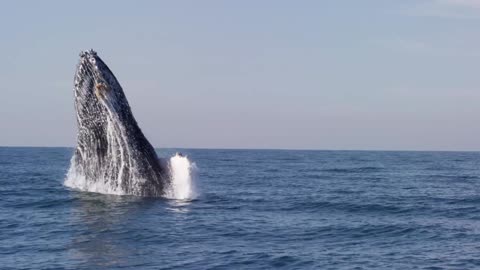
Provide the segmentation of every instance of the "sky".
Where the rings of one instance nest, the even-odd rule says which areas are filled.
[[[0,64],[0,146],[75,146],[77,131],[73,99],[73,78],[80,51],[94,48],[120,81],[140,127],[154,147],[211,148],[326,149],[341,150],[480,150],[480,0],[324,1],[208,1],[5,1],[0,10],[1,58]]]

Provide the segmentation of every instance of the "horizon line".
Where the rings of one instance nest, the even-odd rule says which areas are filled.
[[[396,149],[331,149],[309,148],[251,148],[247,147],[243,148],[239,147],[162,147],[152,146],[156,149],[181,149],[204,150],[251,150],[274,151],[345,151],[372,152],[480,152],[480,150],[437,150],[439,149],[431,150],[427,150],[419,149],[415,150],[409,149],[400,150]],[[74,148],[77,146],[45,146],[23,145],[0,145],[0,148]]]

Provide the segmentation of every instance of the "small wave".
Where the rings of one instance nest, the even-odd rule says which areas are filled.
[[[330,211],[339,211],[351,213],[360,213],[369,214],[373,213],[390,214],[402,214],[419,210],[415,207],[407,205],[380,204],[374,203],[364,203],[344,202],[322,201],[309,201],[307,202],[303,201],[292,203],[280,209],[286,211],[300,211],[307,212]]]
[[[336,168],[326,169],[322,170],[325,172],[342,173],[356,173],[375,172],[380,171],[384,168],[380,167],[376,167],[368,166],[366,167],[348,168]]]
[[[472,175],[458,174],[459,175],[453,174],[433,174],[428,176],[428,180],[437,181],[457,182],[474,182],[479,181],[480,177],[476,175]]]

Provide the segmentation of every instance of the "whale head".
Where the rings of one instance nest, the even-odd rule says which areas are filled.
[[[77,121],[81,127],[100,127],[104,125],[107,114],[111,114],[123,119],[124,123],[128,123],[127,118],[133,118],[128,102],[122,88],[114,75],[108,67],[100,58],[94,50],[80,52],[80,60],[75,74],[74,83],[75,104],[77,112]]]
[[[154,149],[142,132],[134,118],[126,97],[120,84],[112,72],[95,51],[89,50],[81,53],[74,79],[74,94],[78,128],[77,145],[70,169],[69,177],[83,177],[87,185],[92,186],[102,187],[105,192],[144,196],[162,196],[168,181],[167,170],[159,162]]]

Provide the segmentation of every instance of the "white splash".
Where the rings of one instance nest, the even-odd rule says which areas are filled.
[[[188,200],[195,199],[198,194],[196,188],[195,182],[197,177],[197,172],[198,170],[195,163],[192,163],[187,157],[177,153],[177,154],[170,158],[169,166],[171,174],[171,183],[169,187],[166,192],[166,197],[170,199],[184,200]]]
[[[177,154],[171,157],[167,165],[170,171],[171,179],[170,185],[166,188],[165,197],[169,199],[182,200],[190,200],[194,199],[198,196],[198,192],[196,188],[196,182],[198,169],[195,163],[190,161],[187,157],[177,153]],[[106,181],[88,181],[83,173],[76,171],[75,166],[71,166],[67,174],[64,185],[70,188],[83,191],[101,193],[105,194],[126,195],[126,193],[119,187],[114,187]]]
[[[127,195],[124,191],[119,188],[116,188],[108,184],[108,182],[102,181],[91,181],[87,180],[84,174],[77,172],[75,166],[71,166],[66,176],[64,183],[65,186],[74,189],[82,191],[92,192],[106,194],[123,195]]]

